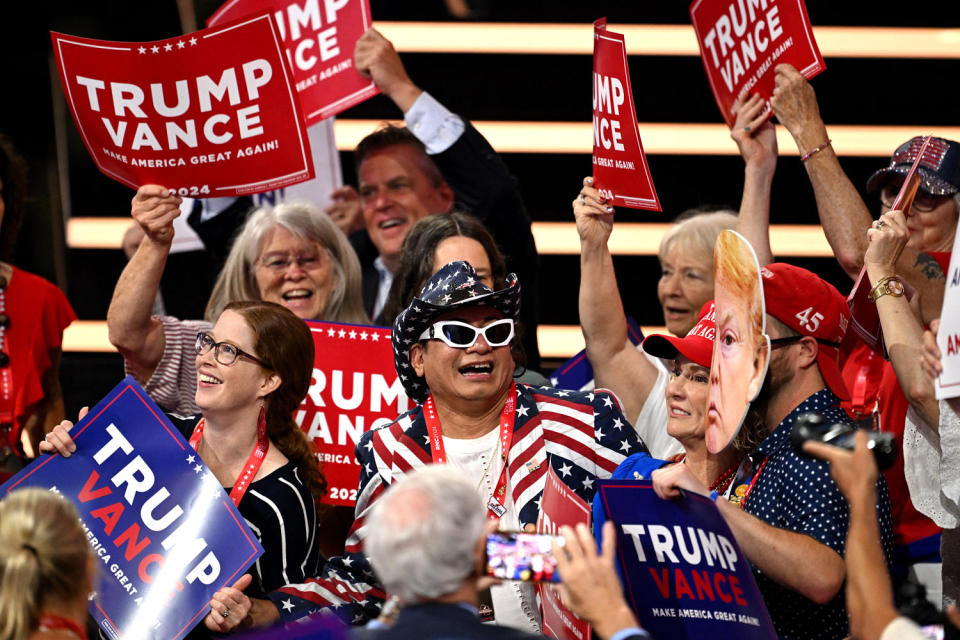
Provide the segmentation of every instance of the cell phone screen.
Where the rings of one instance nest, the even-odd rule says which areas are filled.
[[[488,535],[486,543],[486,553],[487,557],[486,570],[488,575],[501,579],[508,580],[559,582],[560,577],[556,569],[556,559],[551,552],[551,543],[555,541],[562,547],[565,541],[561,536],[516,532],[504,532],[500,531]]]

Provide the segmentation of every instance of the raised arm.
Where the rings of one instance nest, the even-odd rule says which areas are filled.
[[[572,203],[581,245],[581,278],[579,296],[579,314],[588,358],[593,368],[596,386],[613,390],[624,405],[624,413],[631,422],[635,422],[646,399],[656,381],[658,373],[653,364],[629,342],[626,319],[618,288],[611,254],[607,243],[613,227],[613,209],[593,186],[593,179],[587,177],[579,196]]]
[[[145,185],[140,187],[132,201],[132,215],[146,235],[136,252],[124,269],[116,285],[107,316],[109,339],[124,357],[131,372],[142,381],[148,380],[162,357],[164,349],[164,334],[160,321],[150,316],[174,234],[173,221],[180,213],[179,206],[182,199],[165,188],[157,185]]]
[[[778,158],[778,149],[775,129],[763,99],[757,93],[749,98],[741,97],[738,101],[737,118],[730,136],[737,144],[745,163],[744,176],[744,185],[737,229],[752,245],[761,266],[774,262],[769,239],[769,228],[771,189]]]
[[[883,331],[884,341],[901,388],[913,408],[928,425],[937,425],[939,421],[939,406],[935,396],[933,382],[923,369],[922,345],[923,341],[923,327],[905,296],[883,295],[875,300]],[[909,239],[909,232],[902,212],[894,210],[884,214],[865,234],[869,242],[864,258],[870,283],[875,286],[880,280],[897,276],[896,266],[899,255]]]
[[[356,69],[361,76],[372,79],[379,90],[388,97],[405,113],[409,110],[422,92],[410,79],[393,44],[375,29],[370,27],[356,42],[354,59]]]
[[[867,240],[863,232],[873,222],[873,218],[858,192],[845,173],[833,148],[820,113],[814,89],[792,65],[782,64],[776,67],[776,85],[771,103],[775,115],[793,136],[802,158],[819,148],[803,162],[815,194],[820,220],[829,244],[842,267],[852,279],[856,279],[863,265],[863,257],[867,248]],[[922,316],[925,323],[940,315],[945,277],[938,263],[928,254],[905,248],[897,264],[897,272],[921,294]]]

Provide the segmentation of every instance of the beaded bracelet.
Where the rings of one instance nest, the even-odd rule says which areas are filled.
[[[801,162],[805,162],[811,157],[822,150],[831,145],[832,140],[828,139],[826,142],[816,147],[810,151],[800,157]]]

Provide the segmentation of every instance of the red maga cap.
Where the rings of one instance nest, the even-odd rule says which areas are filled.
[[[709,368],[711,364],[713,346],[715,334],[715,316],[714,301],[709,301],[701,308],[697,324],[682,338],[667,335],[655,334],[646,337],[642,344],[643,350],[653,356],[666,359],[673,359],[680,353],[698,365]]]
[[[761,268],[766,310],[768,314],[802,335],[814,337],[819,344],[817,360],[820,372],[829,389],[841,399],[848,400],[850,396],[841,374],[839,346],[845,336],[849,321],[849,309],[845,299],[836,288],[808,270],[785,263],[773,263]]]

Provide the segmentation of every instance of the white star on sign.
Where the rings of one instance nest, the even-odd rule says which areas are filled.
[[[338,335],[340,338],[344,338],[346,335],[346,331],[345,331],[342,329],[338,331]]]
[[[173,45],[169,43],[168,43],[164,46],[164,50],[167,52],[168,52],[172,51],[173,47]]]
[[[626,440],[625,440],[621,442],[620,450],[626,452],[630,451],[630,443]]]
[[[286,611],[290,611],[294,609],[294,606],[292,602],[288,599],[289,600],[284,600],[282,603],[282,608]]]
[[[350,340],[351,339],[356,339],[357,335],[358,335],[356,331],[352,330],[349,333]]]
[[[193,455],[189,455],[186,459],[187,462],[192,464],[195,460],[195,456]]]
[[[202,468],[198,463],[194,468],[195,473],[199,473],[202,469]]]
[[[142,46],[138,48],[138,53],[141,54],[145,54],[146,52],[146,48]]]
[[[366,331],[364,331],[360,333],[361,340],[367,340],[369,335]]]
[[[185,48],[185,42],[183,41],[178,41],[177,45],[178,49],[182,49]]]
[[[189,41],[191,45],[192,46],[193,46],[197,43],[197,39],[194,37],[192,37]]]
[[[336,332],[333,328],[329,328],[327,332],[329,337],[334,337],[336,333]]]
[[[561,474],[565,477],[569,476],[572,469],[571,465],[567,464],[562,465],[559,470]]]
[[[379,334],[374,332],[371,335],[373,341],[379,341],[380,336]]]
[[[155,45],[151,47],[151,52],[154,53],[158,53],[159,51],[159,47]]]

